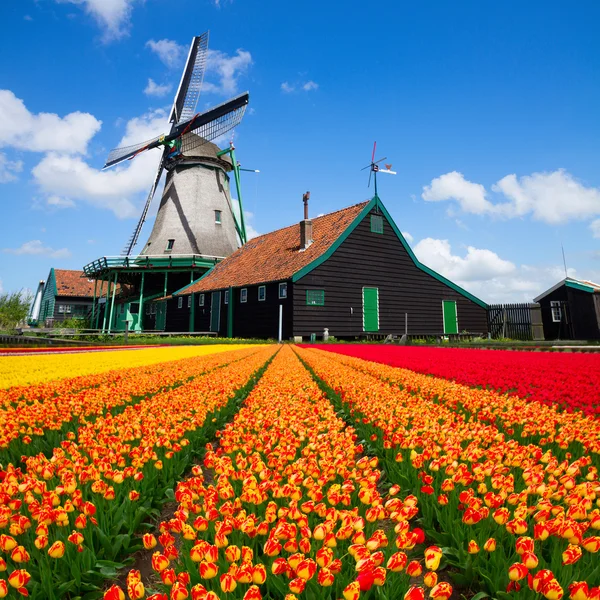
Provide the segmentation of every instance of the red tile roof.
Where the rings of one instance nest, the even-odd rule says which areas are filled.
[[[71,270],[54,269],[56,284],[56,290],[57,296],[86,297],[92,298],[94,293],[94,281],[89,279],[84,275],[83,271]]]
[[[350,207],[312,219],[313,227],[313,243],[304,251],[300,252],[300,223],[252,239],[230,256],[216,265],[210,273],[189,287],[184,289],[183,294],[206,291],[285,280],[290,278],[297,272],[325,253],[360,213],[369,202],[363,202]]]

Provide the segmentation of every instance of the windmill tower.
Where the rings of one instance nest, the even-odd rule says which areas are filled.
[[[240,166],[236,159],[233,143],[221,150],[215,143],[240,123],[249,101],[249,93],[244,93],[201,113],[196,112],[205,70],[208,48],[208,32],[193,38],[169,119],[171,126],[169,132],[152,139],[131,146],[114,149],[109,153],[104,169],[109,168],[155,148],[161,150],[161,158],[147,198],[136,226],[120,256],[99,258],[84,267],[85,276],[95,280],[92,328],[104,331],[127,330],[160,330],[165,328],[165,314],[156,304],[173,292],[190,283],[246,242],[240,182]],[[166,173],[165,184],[153,228],[139,255],[133,254],[163,173]],[[231,197],[232,178],[236,188],[237,204]]]
[[[232,205],[229,171],[239,178],[238,165],[234,161],[233,146],[223,152],[212,141],[221,137],[240,123],[249,100],[249,93],[244,93],[200,114],[195,113],[201,90],[208,48],[208,32],[193,39],[181,80],[170,115],[171,128],[169,133],[135,145],[114,149],[110,152],[104,168],[108,168],[154,148],[162,148],[162,156],[149,194],[137,224],[123,251],[123,256],[130,256],[137,243],[163,171],[167,171],[166,182],[153,229],[140,255],[198,255],[221,258],[228,256],[246,241],[240,198],[239,210]]]

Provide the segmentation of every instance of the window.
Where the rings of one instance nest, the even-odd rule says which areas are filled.
[[[191,306],[191,295],[188,295],[187,300],[187,307],[190,308]]]
[[[553,322],[561,322],[562,318],[562,313],[561,302],[559,301],[551,301],[550,303],[551,307],[552,319]]]
[[[287,282],[284,282],[279,284],[279,290],[278,295],[279,299],[283,299],[287,298]]]
[[[205,305],[205,295],[206,294],[202,293],[200,294],[199,295],[199,306],[202,307]]]
[[[265,301],[266,297],[266,286],[263,285],[258,287],[258,300],[261,301]]]
[[[229,290],[226,290],[224,293],[224,304],[228,304],[229,302]]]
[[[174,245],[174,239],[169,239],[167,244],[166,251],[170,251],[173,249]]]
[[[324,290],[307,290],[306,295],[306,304],[310,306],[324,306],[324,300],[325,294]]]
[[[178,299],[178,308],[181,309],[183,305],[183,299],[184,298],[180,297]]]
[[[217,224],[221,224],[221,219],[222,211],[220,210],[215,210],[215,223]]]
[[[378,215],[372,214],[370,218],[371,232],[381,234],[383,234],[383,215]]]
[[[242,288],[240,292],[240,302],[242,303],[246,303],[247,301],[247,288]]]
[[[58,311],[59,313],[68,314],[72,313],[72,306],[70,305],[59,305],[59,309]]]

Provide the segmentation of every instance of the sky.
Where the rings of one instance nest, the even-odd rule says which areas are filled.
[[[564,277],[563,246],[569,277],[600,281],[600,38],[597,34],[600,4],[595,0],[572,3],[550,0],[364,3],[356,0],[284,2],[263,0],[2,0],[0,50],[0,292],[34,289],[52,267],[76,269],[101,256],[118,256],[133,230],[151,184],[160,153],[154,150],[112,170],[100,170],[110,148],[139,142],[168,130],[168,116],[192,37],[210,29],[210,53],[198,110],[204,110],[248,89],[251,103],[233,138],[242,167],[261,171],[243,174],[243,203],[252,235],[262,234],[302,219],[302,192],[311,191],[310,210],[312,217],[360,202],[374,195],[367,183],[373,141],[377,141],[377,158],[385,157],[398,175],[379,175],[378,193],[420,260],[487,302],[527,302]],[[159,200],[157,194],[140,240],[146,241]]]

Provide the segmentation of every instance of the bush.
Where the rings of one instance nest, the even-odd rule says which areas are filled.
[[[16,327],[26,319],[29,312],[29,308],[32,300],[32,295],[22,290],[18,292],[6,293],[0,294],[0,329],[12,329]]]

